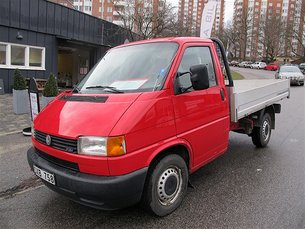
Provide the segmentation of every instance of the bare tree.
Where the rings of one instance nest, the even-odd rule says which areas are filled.
[[[282,22],[280,17],[278,16],[273,15],[272,17],[265,21],[265,22],[260,29],[258,43],[262,44],[264,48],[264,58],[266,62],[270,62],[273,61],[280,52],[281,47],[280,44],[281,39],[282,41],[283,35],[283,22]]]
[[[229,22],[224,29],[223,34],[223,41],[228,48],[228,50],[231,54],[233,59],[236,59],[237,57],[237,53],[240,47],[239,46],[239,35],[232,23],[233,22]]]
[[[173,12],[174,8],[171,4],[168,4],[164,1],[159,1],[159,5],[155,5],[152,0],[125,0],[126,2],[123,6],[118,4],[119,0],[114,0],[113,3],[115,7],[114,10],[118,15],[119,20],[123,21],[123,27],[129,32],[129,36],[131,40],[135,40],[133,32],[137,33],[144,39],[153,38],[161,36],[166,31],[170,28],[175,16]]]

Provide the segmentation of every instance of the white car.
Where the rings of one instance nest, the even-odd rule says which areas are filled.
[[[299,67],[291,65],[284,65],[280,67],[280,69],[276,72],[275,77],[275,79],[289,79],[291,85],[294,84],[302,86],[304,86],[304,76]]]
[[[246,67],[247,64],[252,63],[248,61],[243,61],[237,65],[239,66],[237,67]]]
[[[251,68],[256,69],[264,69],[265,68],[267,64],[264,62],[256,62],[252,64],[251,67]]]

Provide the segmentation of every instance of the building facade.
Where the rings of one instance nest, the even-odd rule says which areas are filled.
[[[268,61],[272,61],[273,57],[279,59],[284,62],[289,62],[293,58],[297,58],[298,54],[302,53],[302,48],[305,43],[305,0],[235,0],[234,7],[234,23],[235,31],[240,32],[238,45],[238,59],[259,60],[263,59]]]
[[[7,94],[12,91],[14,69],[20,69],[23,76],[27,78],[38,78],[47,79],[52,72],[57,78],[59,86],[66,87],[70,87],[81,79],[95,64],[100,58],[111,46],[115,46],[124,43],[126,38],[125,31],[120,27],[114,24],[64,6],[45,0],[2,0],[0,3],[0,33],[0,78],[4,83],[4,89]]]
[[[159,8],[166,2],[163,0],[150,0],[146,1],[130,0],[49,0],[51,1],[59,3],[68,7],[70,7],[90,15],[94,16],[121,26],[124,26],[125,21],[122,19],[122,15],[130,14],[132,10],[137,9],[139,12],[149,5],[151,6],[151,11],[156,14]],[[137,28],[134,28],[133,31],[137,33]],[[137,8],[142,8],[138,9]]]
[[[202,13],[205,5],[208,1],[209,0],[179,0],[178,16],[180,21],[183,26],[184,27],[188,27],[189,31],[193,34],[191,35],[199,36],[200,32],[201,22]],[[213,28],[212,32],[213,36],[221,36],[224,26],[224,19],[225,1],[223,0],[217,0],[218,4],[217,5],[215,19]]]

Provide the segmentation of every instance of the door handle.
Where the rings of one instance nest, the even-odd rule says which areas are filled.
[[[221,88],[220,91],[220,93],[222,101],[225,101],[225,96],[223,88]]]

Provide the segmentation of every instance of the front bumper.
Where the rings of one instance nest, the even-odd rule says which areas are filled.
[[[297,78],[290,78],[290,84],[295,84],[299,85],[300,84],[304,84],[304,77],[303,79]]]
[[[130,206],[140,201],[145,181],[148,168],[147,167],[122,176],[100,176],[82,173],[57,165],[42,157],[37,152],[33,147],[28,150],[27,154],[28,162],[32,170],[34,165],[50,173],[53,173],[55,177],[56,185],[53,185],[43,180],[45,185],[54,191],[64,195],[74,201],[94,208],[105,210],[114,210]]]

